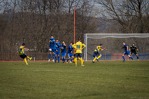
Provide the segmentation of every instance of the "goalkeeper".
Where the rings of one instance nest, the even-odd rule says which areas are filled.
[[[102,48],[102,44],[98,45],[100,46],[97,46],[93,53],[93,57],[94,59],[92,61],[94,64],[96,60],[97,62],[99,58],[100,59],[102,55],[100,52],[101,51],[105,49]]]
[[[136,44],[132,44],[131,48],[130,46],[131,55],[131,57],[133,53],[137,58],[138,59],[139,59],[138,50],[138,48],[134,45]]]

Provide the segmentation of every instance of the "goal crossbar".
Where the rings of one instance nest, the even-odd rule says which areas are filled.
[[[149,37],[149,33],[141,33],[143,34],[139,33],[132,33],[126,34],[122,33],[124,34],[114,33],[86,33],[84,36],[85,39],[89,38],[96,39],[109,38],[107,37],[112,38],[132,38],[130,37],[139,38],[148,38]]]

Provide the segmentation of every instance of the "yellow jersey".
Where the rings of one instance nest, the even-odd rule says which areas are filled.
[[[72,45],[75,50],[76,53],[82,53],[83,48],[87,46],[86,45],[79,41],[77,42],[76,43]]]
[[[24,53],[24,49],[25,47],[24,46],[20,46],[19,49],[18,53],[19,51],[19,55],[23,55]]]

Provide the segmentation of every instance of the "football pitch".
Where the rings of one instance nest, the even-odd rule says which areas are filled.
[[[60,63],[36,62],[30,62],[27,67],[23,62],[0,62],[0,99],[149,99],[149,61],[128,61],[124,63],[120,61],[101,61],[97,63],[86,62],[84,67],[78,66],[76,67],[74,64]]]

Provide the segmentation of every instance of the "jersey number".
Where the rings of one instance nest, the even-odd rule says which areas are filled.
[[[80,49],[80,45],[75,46],[78,48],[76,49]]]

